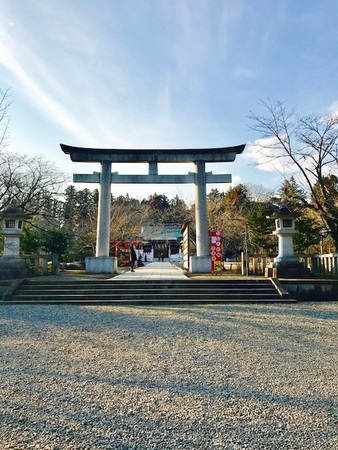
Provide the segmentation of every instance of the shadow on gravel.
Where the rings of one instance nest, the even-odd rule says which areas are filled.
[[[145,333],[166,336],[174,327],[177,334],[194,336],[202,334],[211,326],[216,339],[224,335],[235,334],[242,331],[242,327],[259,329],[274,333],[283,331],[294,334],[304,334],[306,324],[314,320],[337,322],[338,316],[338,308],[333,306],[332,302],[322,303],[282,305],[202,305],[198,306],[184,305],[147,307],[135,306],[125,307],[116,306],[42,305],[1,305],[0,310],[0,320],[5,321],[2,325],[1,334],[13,334],[22,332],[22,328],[38,327],[42,329],[46,326],[73,328],[78,331],[95,333],[98,325],[100,332],[104,329],[111,331],[118,330],[130,333]],[[18,321],[17,325],[13,327],[12,321]],[[6,333],[6,322],[8,326]],[[310,332],[315,331],[309,328]]]
[[[4,376],[9,376],[14,375],[18,377],[33,377],[40,380],[38,381],[51,379],[55,381],[58,379],[82,385],[102,385],[113,387],[147,389],[157,391],[167,391],[175,394],[185,394],[189,393],[197,395],[219,398],[226,400],[231,398],[254,399],[267,403],[273,402],[275,405],[292,405],[304,409],[308,409],[316,408],[327,409],[332,413],[338,411],[338,401],[334,399],[322,399],[317,397],[313,398],[309,398],[286,395],[280,395],[273,393],[268,393],[261,390],[253,390],[237,388],[232,385],[225,384],[221,386],[209,386],[199,383],[180,383],[167,381],[159,383],[148,379],[134,379],[103,377],[99,377],[94,375],[80,374],[70,374],[63,371],[45,371],[21,369],[15,369],[15,371],[8,369],[0,369],[0,374]],[[5,401],[10,404],[10,398]]]
[[[311,305],[287,305],[282,306],[250,305],[213,305],[194,307],[189,306],[161,307],[120,307],[57,305],[12,305],[0,309],[1,337],[12,337],[27,333],[40,340],[49,340],[57,328],[71,334],[74,330],[73,342],[85,343],[89,346],[96,346],[102,332],[108,333],[119,341],[131,342],[137,337],[142,336],[146,346],[151,344],[154,339],[186,339],[188,343],[196,339],[200,341],[211,339],[221,343],[229,341],[245,343],[248,348],[269,350],[272,343],[279,352],[285,354],[301,346],[310,348],[314,344],[317,350],[327,354],[334,351],[334,337],[337,330],[337,312],[331,304],[319,304]],[[323,322],[332,321],[331,333],[323,337],[322,330]],[[253,332],[256,339],[252,338]]]
[[[334,436],[334,423],[333,418],[338,405],[333,399],[323,399],[316,397],[307,398],[287,395],[279,395],[262,391],[241,388],[225,385],[220,387],[203,385],[199,383],[179,384],[167,380],[161,383],[144,380],[104,377],[88,375],[68,375],[63,372],[28,371],[23,369],[14,371],[16,377],[34,380],[41,385],[50,385],[49,378],[56,384],[63,386],[77,385],[84,389],[86,402],[66,393],[54,393],[52,402],[44,402],[43,389],[35,398],[35,402],[19,402],[7,397],[3,402],[0,417],[3,431],[13,428],[17,432],[22,429],[26,445],[28,437],[35,443],[40,434],[49,435],[49,442],[64,442],[70,449],[72,443],[88,445],[88,443],[101,442],[100,448],[143,448],[147,434],[151,440],[160,439],[164,435],[174,443],[180,432],[185,434],[184,440],[186,446],[177,448],[212,448],[208,442],[211,436],[221,431],[223,439],[242,439],[247,436],[254,448],[268,448],[259,446],[260,436],[271,434],[275,444],[279,441],[280,448],[302,448],[297,446],[284,447],[287,438],[288,443],[298,444],[298,436],[303,439],[307,435],[308,443],[327,442]],[[135,400],[141,391],[146,391],[150,399],[148,405],[135,405],[132,395],[128,401],[122,400],[123,405],[101,405],[95,401],[95,390],[103,388],[108,393],[118,391],[123,399],[123,391],[134,392]],[[204,414],[192,414],[193,418],[186,418],[170,413],[170,409],[176,410],[175,402],[186,403],[190,406],[204,404]],[[290,405],[296,416],[300,416],[304,410],[307,418],[312,418],[320,416],[326,418],[321,426],[306,423],[290,426]],[[194,436],[199,439],[199,445],[195,447],[187,434],[187,430],[194,430]],[[13,375],[11,370],[0,370],[1,375],[8,377]],[[126,446],[109,447],[109,443],[117,445],[120,437]],[[163,392],[168,404],[163,415]],[[130,438],[130,443],[138,443],[138,447],[126,445]],[[256,411],[251,413],[250,407],[255,403]],[[159,444],[158,448],[168,448]],[[87,391],[88,385],[92,391]],[[51,399],[51,393],[46,397]],[[258,422],[255,417],[261,418]],[[86,446],[77,448],[90,448]]]

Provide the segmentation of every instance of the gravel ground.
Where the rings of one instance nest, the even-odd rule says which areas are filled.
[[[302,303],[296,304],[133,307],[56,305],[0,305],[0,445],[0,449],[87,450],[112,449],[232,449],[298,449],[313,450],[338,449],[337,428],[337,375],[338,371],[337,344],[338,303]]]

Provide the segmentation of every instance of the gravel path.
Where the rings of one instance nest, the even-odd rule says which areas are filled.
[[[202,449],[274,449],[337,450],[337,381],[338,375],[337,334],[338,303],[305,303],[301,304],[132,307],[52,305],[0,305],[0,449],[87,450],[112,449]]]

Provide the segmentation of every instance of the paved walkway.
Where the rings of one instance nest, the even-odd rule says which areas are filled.
[[[127,271],[119,275],[112,278],[113,281],[127,280],[189,280],[182,271],[170,263],[165,261],[166,262],[156,262],[146,263],[145,266],[136,268],[134,272],[131,272],[129,268],[126,269]]]

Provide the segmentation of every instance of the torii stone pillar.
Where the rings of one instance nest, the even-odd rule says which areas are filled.
[[[86,257],[86,271],[94,273],[115,273],[117,270],[117,259],[109,256],[110,244],[110,222],[111,200],[111,162],[104,159],[101,163],[101,169],[99,191],[98,219],[97,226],[96,252],[95,257]]]
[[[207,205],[206,184],[205,161],[195,161],[194,165],[196,174],[195,181],[195,209],[196,231],[196,257],[190,257],[190,269],[192,273],[197,273],[210,272],[211,268],[211,262],[209,246],[208,221],[207,220]]]
[[[100,273],[112,273],[117,271],[117,259],[109,257],[110,229],[111,183],[140,184],[195,184],[196,220],[196,235],[197,247],[196,256],[190,258],[190,268],[193,273],[211,272],[211,263],[209,249],[209,239],[207,217],[206,183],[231,183],[231,174],[212,174],[212,172],[205,172],[205,163],[210,162],[233,162],[237,155],[243,152],[245,145],[231,147],[192,149],[101,149],[76,147],[60,144],[64,153],[70,155],[73,162],[88,162],[101,164],[101,173],[95,172],[91,175],[87,174],[74,174],[73,181],[83,183],[99,183],[100,189],[97,236],[96,257],[86,258],[86,271]],[[111,163],[148,163],[148,175],[120,175],[116,172],[111,173]],[[158,163],[194,163],[195,172],[182,175],[158,175]]]
[[[97,234],[96,253],[96,257],[109,257],[110,241],[110,222],[111,200],[111,161],[103,161],[101,164],[101,171],[99,195],[98,215]]]

